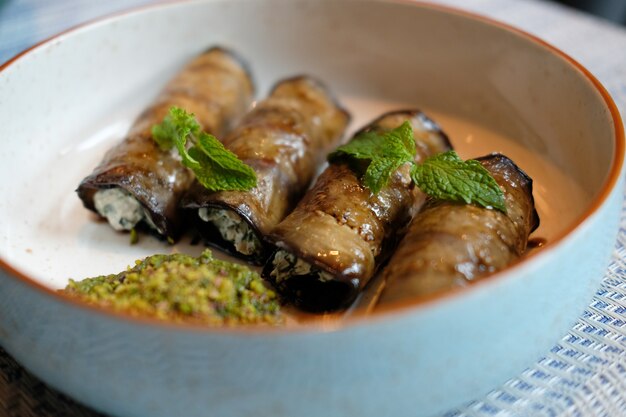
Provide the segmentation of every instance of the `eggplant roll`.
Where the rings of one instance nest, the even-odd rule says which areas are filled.
[[[105,218],[115,230],[130,230],[141,224],[169,240],[177,240],[182,230],[182,218],[179,208],[180,199],[191,185],[194,178],[190,170],[182,166],[176,151],[162,151],[153,139],[151,133],[152,126],[162,122],[172,106],[178,106],[195,115],[202,129],[218,137],[225,135],[250,107],[253,99],[254,89],[251,77],[244,63],[231,52],[215,46],[194,59],[165,86],[151,106],[140,115],[123,141],[108,151],[94,171],[80,183],[77,192],[85,207]]]
[[[387,186],[375,195],[362,184],[350,161],[335,161],[328,166],[291,214],[275,227],[268,237],[278,248],[268,261],[263,271],[264,277],[274,283],[280,292],[290,301],[304,309],[318,311],[334,310],[345,306],[352,301],[374,274],[380,264],[388,257],[396,242],[398,231],[406,225],[419,206],[424,202],[425,197],[411,182],[408,163],[401,167],[393,174]],[[447,137],[436,124],[419,111],[410,110],[387,113],[374,121],[361,131],[386,132],[398,127],[407,120],[411,123],[417,150],[415,160],[419,162],[434,154],[448,150],[452,147]]]
[[[446,201],[429,200],[412,222],[407,233],[382,274],[385,286],[379,302],[383,303],[410,297],[425,296],[467,284],[506,267],[521,256],[526,250],[529,234],[539,226],[539,218],[535,209],[532,191],[532,180],[505,155],[493,154],[477,159],[493,176],[504,193],[507,212]]]
[[[190,217],[195,218],[196,229],[206,242],[255,264],[263,264],[269,253],[264,238],[292,209],[309,185],[319,165],[329,150],[335,147],[341,138],[350,118],[347,112],[341,108],[323,85],[315,79],[302,76],[281,81],[273,89],[268,98],[258,103],[223,142],[226,147],[256,171],[258,185],[250,191],[233,191],[209,192],[196,181],[182,201],[182,207],[194,213]]]

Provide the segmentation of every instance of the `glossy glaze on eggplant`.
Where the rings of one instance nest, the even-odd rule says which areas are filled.
[[[245,116],[240,125],[223,140],[224,145],[255,170],[258,180],[257,187],[249,191],[233,191],[209,192],[196,181],[183,200],[182,206],[190,212],[189,216],[195,219],[196,228],[206,242],[256,264],[262,264],[269,254],[264,238],[293,208],[309,185],[318,167],[328,152],[337,146],[350,119],[348,113],[340,107],[326,88],[318,81],[309,77],[302,76],[281,81],[273,89],[268,98],[258,103],[252,111]]]
[[[193,182],[193,173],[181,165],[177,152],[161,151],[151,136],[151,126],[162,122],[172,106],[178,106],[195,115],[202,129],[220,138],[227,133],[248,109],[252,102],[254,90],[253,83],[245,64],[233,53],[222,48],[214,47],[195,58],[165,86],[154,102],[138,118],[123,141],[108,151],[94,171],[80,183],[77,192],[86,208],[104,214],[94,201],[94,195],[100,191],[99,196],[112,190],[135,206],[141,220],[158,234],[170,240],[176,240],[181,234],[183,221],[180,215],[179,204],[181,197]],[[116,225],[109,217],[110,224],[118,230],[135,228],[132,220],[130,224]]]
[[[350,161],[334,161],[321,175],[292,213],[279,223],[268,237],[278,248],[267,263],[263,273],[266,278],[273,282],[286,298],[301,307],[310,310],[331,310],[343,307],[350,303],[388,257],[395,244],[399,230],[406,225],[425,197],[411,182],[408,165],[398,168],[387,185],[375,196],[361,182]],[[374,121],[364,129],[382,132],[392,130],[406,121],[410,122],[413,128],[417,152],[415,159],[418,163],[434,154],[449,150],[451,146],[447,137],[434,122],[417,110],[390,112]]]
[[[504,192],[507,214],[497,210],[439,200],[429,200],[412,222],[407,233],[382,274],[385,285],[379,304],[409,298],[430,295],[465,285],[506,267],[519,258],[526,250],[529,234],[540,224],[532,194],[532,180],[507,157],[500,154],[494,154],[477,159],[493,176]]]

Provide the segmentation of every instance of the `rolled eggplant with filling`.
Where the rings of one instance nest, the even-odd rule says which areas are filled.
[[[406,225],[426,197],[412,184],[407,164],[397,169],[386,186],[377,194],[373,194],[361,182],[350,161],[332,161],[291,214],[275,227],[268,238],[278,247],[264,267],[263,276],[274,284],[287,299],[300,307],[308,310],[325,311],[337,309],[348,305],[368,282],[382,262],[386,260],[394,246],[398,231]],[[386,132],[398,127],[407,121],[412,125],[416,151],[415,161],[419,163],[428,157],[452,149],[449,140],[436,123],[419,111],[410,110],[387,113],[376,120],[361,131]]]
[[[180,237],[183,222],[178,205],[183,194],[190,186],[194,178],[190,170],[182,166],[177,151],[162,151],[152,137],[151,130],[153,125],[161,123],[172,106],[177,106],[195,115],[202,129],[218,137],[225,135],[248,109],[252,102],[254,89],[250,74],[242,60],[231,52],[222,48],[214,47],[195,58],[165,86],[153,103],[138,118],[123,141],[108,151],[96,169],[79,184],[77,192],[85,207],[104,217],[115,230],[126,231],[142,225],[171,241]]]
[[[240,125],[224,139],[223,145],[256,171],[258,185],[250,191],[232,191],[210,192],[196,181],[182,202],[183,208],[192,212],[196,229],[206,242],[255,264],[261,264],[267,259],[268,251],[264,236],[289,213],[309,185],[320,163],[329,151],[337,145],[349,121],[349,115],[334,99],[326,88],[318,80],[302,76],[281,81],[273,89],[268,98],[258,103],[252,111],[245,116]]]
[[[453,202],[429,199],[419,214],[415,216],[405,236],[382,274],[385,285],[379,304],[438,293],[473,282],[485,276],[505,268],[520,257],[526,250],[529,234],[539,226],[539,218],[535,209],[532,191],[532,180],[505,155],[493,154],[477,159],[492,175],[504,193],[506,212]]]

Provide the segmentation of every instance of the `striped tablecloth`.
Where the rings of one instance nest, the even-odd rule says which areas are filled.
[[[543,416],[618,417],[626,414],[626,204],[613,258],[606,271],[604,281],[587,309],[572,329],[539,361],[520,375],[487,395],[460,409],[447,412],[444,417],[463,416],[481,417],[488,416]],[[439,0],[438,2],[466,9],[504,21],[536,35],[565,51],[591,70],[610,92],[624,115],[626,110],[626,30],[601,20],[546,1],[526,0]],[[148,0],[110,0],[98,2],[91,0],[0,0],[0,64],[32,44],[71,26],[108,13],[152,2]],[[69,417],[99,415],[46,386],[22,368],[0,348],[0,415],[26,417],[64,416]]]

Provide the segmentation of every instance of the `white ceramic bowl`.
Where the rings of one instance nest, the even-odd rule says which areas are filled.
[[[587,71],[556,49],[524,33],[484,18],[436,6],[405,1],[263,1],[208,0],[160,5],[116,16],[64,33],[24,53],[0,68],[0,266],[0,343],[25,366],[48,383],[96,409],[123,416],[408,416],[431,415],[486,393],[531,364],[573,324],[599,282],[614,243],[621,200],[624,136],[617,109],[603,88]],[[81,206],[73,189],[177,69],[193,55],[216,43],[234,49],[249,60],[262,94],[279,78],[307,72],[326,81],[355,116],[353,129],[383,111],[400,107],[421,107],[441,123],[465,159],[494,151],[507,153],[535,179],[535,196],[543,224],[535,235],[547,238],[549,245],[506,271],[494,275],[473,286],[423,302],[412,300],[385,308],[371,316],[321,320],[288,329],[219,329],[172,325],[126,317],[77,303],[55,292],[67,279],[118,271],[136,258],[170,249],[147,237],[137,247],[92,218]]]

